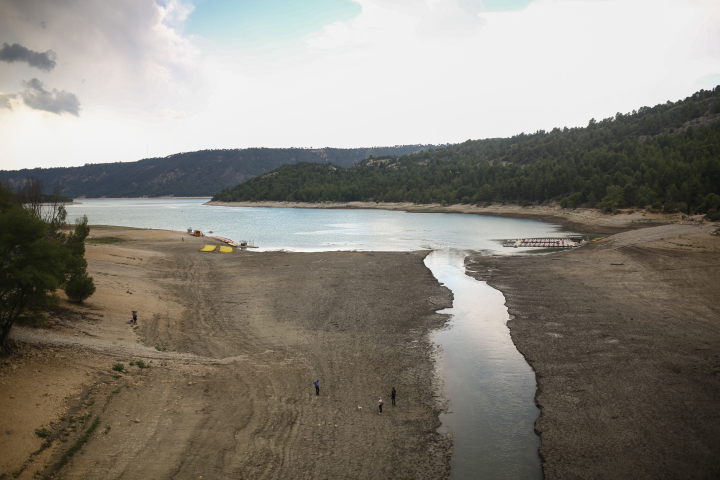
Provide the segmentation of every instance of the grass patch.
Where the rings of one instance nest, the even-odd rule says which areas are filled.
[[[103,433],[103,434],[107,435],[109,432],[111,428],[111,425],[106,425],[104,430]]]
[[[138,360],[135,364],[138,368],[142,369],[146,369],[151,368],[151,365],[149,363],[147,364],[142,361],[143,360]]]
[[[126,240],[120,238],[114,237],[100,237],[98,238],[92,238],[87,240],[86,243],[93,244],[103,245],[121,243],[125,242]]]
[[[50,435],[51,431],[47,429],[43,427],[39,429],[35,429],[35,431],[34,431],[37,436],[41,438],[44,438]]]
[[[113,365],[112,370],[121,372],[125,369],[124,364],[120,363],[117,363]]]

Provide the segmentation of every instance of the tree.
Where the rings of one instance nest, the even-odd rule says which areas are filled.
[[[61,243],[47,239],[48,223],[35,215],[33,209],[10,203],[12,192],[6,185],[0,185],[0,349],[5,349],[10,330],[17,319],[27,311],[40,316],[44,307],[57,301],[54,292],[63,283],[68,251]]]
[[[90,297],[95,291],[95,285],[92,277],[88,276],[87,271],[87,262],[84,257],[85,251],[85,246],[84,242],[89,234],[90,230],[87,217],[85,215],[82,220],[77,220],[75,230],[72,234],[68,235],[65,244],[67,248],[69,256],[66,265],[66,280],[63,286],[66,294],[70,300],[80,303]]]
[[[88,298],[94,293],[96,288],[92,277],[88,276],[87,271],[83,271],[74,274],[67,280],[63,288],[64,288],[66,294],[70,300],[79,303],[81,303]]]

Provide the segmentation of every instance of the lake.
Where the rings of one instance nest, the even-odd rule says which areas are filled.
[[[452,461],[452,478],[458,480],[482,478],[503,479],[541,479],[542,475],[538,454],[539,438],[534,432],[534,422],[539,413],[534,401],[536,386],[534,373],[512,343],[507,326],[508,315],[502,293],[464,274],[464,258],[469,254],[481,252],[494,255],[517,254],[518,250],[501,247],[502,240],[523,237],[555,237],[567,234],[560,226],[529,220],[460,214],[412,213],[385,210],[260,208],[202,206],[208,199],[105,199],[101,200],[83,200],[81,205],[67,205],[68,221],[87,215],[91,225],[111,225],[184,231],[189,227],[236,240],[251,240],[262,250],[315,251],[356,250],[371,251],[388,251],[433,250],[424,262],[439,281],[452,290],[454,297],[453,307],[441,312],[451,314],[450,327],[434,334],[433,339],[442,349],[438,363],[438,373],[450,402],[448,412],[442,415],[441,433],[452,433],[455,446]]]

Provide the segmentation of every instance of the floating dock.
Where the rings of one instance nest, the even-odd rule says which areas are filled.
[[[253,241],[242,240],[238,242],[232,240],[224,237],[214,236],[209,236],[209,237],[228,244],[233,247],[244,248],[259,248],[255,246]]]
[[[527,238],[523,239],[508,240],[502,245],[505,247],[510,247],[517,248],[521,247],[542,248],[571,248],[578,247],[579,243],[567,238]]]

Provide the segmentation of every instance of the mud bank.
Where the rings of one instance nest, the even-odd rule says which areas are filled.
[[[708,234],[717,226],[670,225],[623,233],[583,248],[557,254],[496,258],[478,256],[467,258],[467,272],[503,292],[512,318],[508,323],[513,341],[535,371],[538,384],[536,401],[542,411],[535,428],[541,438],[540,452],[547,479],[606,478],[720,478],[720,409],[720,308],[717,291],[720,280],[720,237]]]

